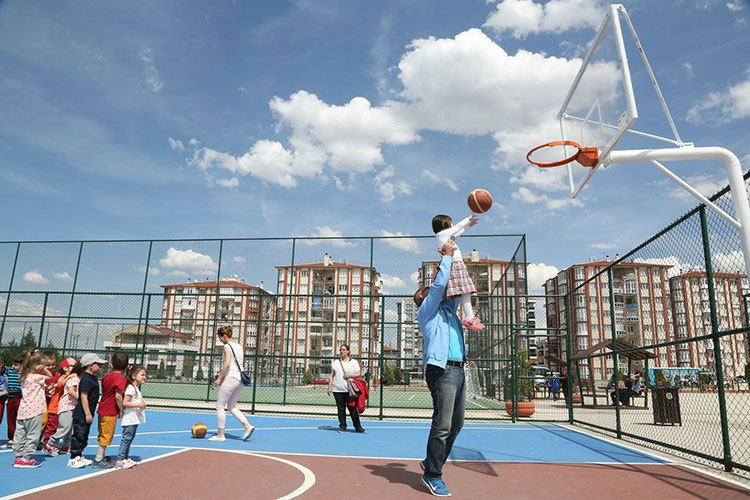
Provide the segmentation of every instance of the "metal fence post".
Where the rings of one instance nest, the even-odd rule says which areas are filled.
[[[264,297],[262,293],[259,293],[258,314],[257,322],[255,354],[253,384],[252,392],[251,413],[255,414],[256,396],[259,358],[260,342],[261,320],[263,312],[263,301]]]
[[[2,339],[9,306],[11,293],[19,254],[21,242],[20,241],[17,245],[11,274],[8,291],[6,298],[4,312],[2,322],[0,325],[0,343],[2,343]]]
[[[77,281],[78,276],[80,267],[80,263],[82,255],[83,241],[80,241],[79,249],[76,267],[72,288],[68,312],[66,322],[66,327],[65,331],[63,344],[62,351],[64,354],[66,349],[70,323],[73,306],[73,302],[75,297]]]
[[[292,244],[291,265],[289,279],[289,288],[283,299],[284,301],[284,307],[283,309],[284,319],[287,323],[284,353],[283,382],[283,395],[282,404],[286,405],[287,391],[288,363],[289,345],[289,341],[292,334],[291,330],[292,326],[292,321],[289,317],[287,308],[291,309],[291,298],[294,291],[294,278],[295,270],[294,265],[296,246],[296,238],[294,238]]]
[[[517,352],[515,339],[514,326],[513,297],[508,297],[509,320],[508,325],[509,325],[511,357],[511,399],[512,407],[511,418],[513,423],[517,422],[518,414],[518,393],[519,385],[518,376],[520,375],[518,365]]]
[[[566,383],[567,398],[566,403],[568,406],[568,421],[572,424],[574,419],[573,402],[572,365],[571,356],[572,352],[571,341],[570,311],[570,297],[573,291],[568,291],[565,296],[566,332],[566,368],[567,372]]]
[[[216,291],[214,303],[213,325],[210,333],[211,339],[211,351],[208,356],[209,362],[209,372],[206,396],[206,401],[209,401],[210,397],[210,391],[213,385],[214,379],[213,373],[214,369],[214,356],[216,337],[219,306],[220,294],[221,265],[223,249],[223,239],[219,241],[219,250],[217,267],[216,286]]]
[[[731,472],[733,468],[730,445],[726,401],[724,387],[724,379],[722,362],[718,320],[711,259],[709,237],[705,210],[705,206],[701,205],[699,210],[701,226],[703,247],[705,260],[706,275],[708,287],[713,346],[714,357],[719,403],[724,459],[724,467],[727,472]]]
[[[149,241],[149,246],[147,256],[147,260],[145,270],[145,274],[143,286],[142,290],[141,303],[139,315],[139,320],[134,347],[134,351],[138,352],[137,351],[140,338],[141,328],[143,316],[144,301],[146,300],[146,292],[148,280],[150,264],[150,259],[152,252],[153,240]],[[141,359],[141,364],[145,365],[144,361],[145,360]]]
[[[44,293],[44,299],[42,312],[41,321],[39,332],[39,338],[37,344],[37,348],[43,348],[43,336],[46,317],[46,313],[47,307],[48,302],[49,292]]]
[[[610,312],[611,329],[613,345],[612,344],[613,362],[613,375],[615,383],[615,399],[616,421],[616,433],[618,439],[622,439],[620,396],[619,383],[620,379],[619,374],[619,361],[617,351],[617,338],[616,329],[614,293],[612,270],[612,264],[607,269],[607,274],[609,290]],[[594,386],[593,390],[596,390]]]

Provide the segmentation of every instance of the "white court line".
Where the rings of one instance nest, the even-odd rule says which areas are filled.
[[[95,472],[49,484],[28,490],[1,497],[0,500],[8,500],[17,498],[56,487],[80,481],[101,475],[111,473],[119,470],[113,468]],[[138,463],[145,463],[181,453],[187,451],[187,449],[180,449],[161,455],[142,460]]]
[[[481,408],[486,409],[488,408],[472,400],[469,400],[468,402],[480,407]]]
[[[741,487],[750,490],[750,486],[730,478],[725,477],[715,471],[705,470],[701,468],[683,461],[675,461],[675,459],[681,460],[681,457],[674,456],[667,458],[658,455],[650,451],[640,449],[628,442],[617,440],[605,435],[601,435],[585,430],[561,425],[563,428],[572,430],[581,434],[603,440],[643,454],[664,461],[664,465],[673,465],[682,466]],[[633,462],[628,462],[625,464],[636,464]]]
[[[415,397],[416,397],[417,394],[413,394],[412,396],[407,399],[410,401]]]

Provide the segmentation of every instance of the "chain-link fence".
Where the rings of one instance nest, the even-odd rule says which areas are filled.
[[[573,422],[613,433],[622,438],[637,440],[660,449],[690,456],[709,463],[721,463],[727,469],[750,471],[750,436],[746,421],[750,405],[750,394],[746,379],[748,356],[748,318],[746,304],[748,284],[738,231],[723,218],[702,204],[629,253],[612,261],[596,261],[573,266],[566,274],[570,314],[571,361],[575,367],[580,404],[574,405]],[[711,199],[730,215],[734,214],[731,197],[726,188]]]
[[[251,375],[254,384],[241,392],[240,403],[253,412],[334,415],[335,406],[327,391],[331,368],[341,345],[348,344],[370,388],[367,417],[429,418],[433,403],[423,378],[422,345],[412,294],[419,286],[431,284],[439,262],[434,237],[386,236],[354,238],[275,238],[219,240],[31,242],[0,243],[0,355],[8,362],[24,348],[37,347],[54,352],[60,357],[94,351],[106,357],[116,351],[128,352],[132,363],[145,365],[150,379],[142,390],[152,406],[212,408],[218,391],[211,385],[222,364],[222,347],[214,335],[218,327],[232,325],[234,339],[245,348],[244,367]],[[467,267],[477,286],[476,308],[488,327],[477,333],[467,331],[467,419],[511,419],[504,405],[512,375],[513,340],[527,319],[524,235],[466,235],[460,239]]]

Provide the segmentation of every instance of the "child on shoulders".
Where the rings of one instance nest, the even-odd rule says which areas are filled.
[[[452,258],[451,270],[445,293],[446,301],[460,295],[463,320],[462,325],[471,330],[480,330],[485,327],[474,314],[471,302],[471,295],[476,292],[474,282],[469,273],[457,243]],[[437,245],[441,249],[450,238],[454,241],[468,229],[478,223],[477,216],[473,213],[454,226],[451,218],[446,215],[436,215],[432,221],[433,230],[436,235]]]

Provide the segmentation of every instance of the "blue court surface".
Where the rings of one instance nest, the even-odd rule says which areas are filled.
[[[147,424],[140,425],[130,455],[137,460],[147,460],[185,449],[234,450],[280,454],[340,457],[360,457],[418,460],[424,458],[429,422],[363,421],[367,434],[348,432],[339,435],[336,418],[290,418],[251,416],[250,420],[257,428],[252,438],[246,442],[241,441],[242,427],[228,414],[229,425],[226,442],[210,442],[205,439],[193,439],[189,431],[194,423],[203,422],[209,427],[209,437],[215,432],[216,423],[214,414],[159,411],[152,410],[147,412]],[[475,462],[625,464],[663,464],[667,462],[650,455],[555,424],[524,424],[466,424],[453,448],[450,459]],[[101,471],[92,468],[74,469],[66,467],[68,456],[49,457],[39,451],[34,457],[44,463],[39,469],[17,469],[12,467],[14,452],[4,447],[0,452],[0,494],[2,498],[63,481],[84,477]],[[91,459],[96,453],[96,437],[93,433],[84,455]],[[115,457],[119,440],[119,427],[113,443],[107,450],[107,456]],[[0,436],[6,436],[4,424],[0,430]]]

